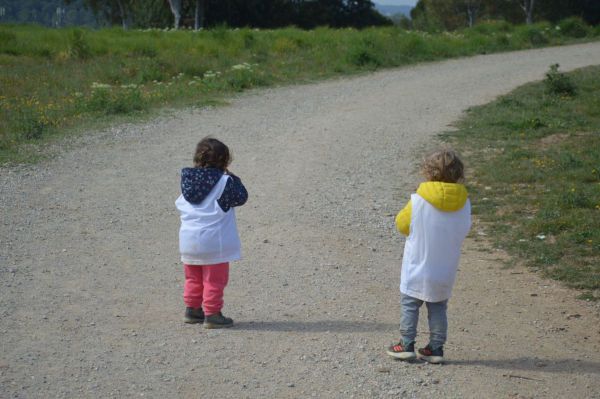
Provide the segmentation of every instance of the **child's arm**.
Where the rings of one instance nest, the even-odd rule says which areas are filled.
[[[222,210],[226,212],[231,208],[245,204],[248,198],[248,193],[240,178],[228,172],[230,177],[227,182],[224,190],[221,196],[217,201]]]
[[[397,215],[395,219],[396,226],[399,231],[403,234],[408,236],[410,231],[410,226],[412,206],[410,199],[407,204]]]

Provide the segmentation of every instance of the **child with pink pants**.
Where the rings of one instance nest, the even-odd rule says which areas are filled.
[[[181,175],[181,194],[175,203],[180,213],[181,223],[179,234],[179,246],[185,274],[184,295],[185,310],[184,321],[188,323],[203,323],[205,328],[224,328],[233,326],[233,320],[222,313],[224,290],[228,282],[229,272],[229,262],[240,259],[241,246],[237,229],[234,207],[243,205],[247,200],[248,194],[240,179],[228,171],[231,158],[228,147],[217,139],[206,137],[198,143],[194,157],[194,168],[183,168]]]

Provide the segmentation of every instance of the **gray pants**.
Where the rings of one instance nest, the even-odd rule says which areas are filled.
[[[401,314],[400,329],[402,337],[402,342],[407,346],[415,341],[417,333],[417,327],[419,315],[419,308],[425,303],[428,311],[428,320],[430,335],[430,339],[429,343],[433,349],[443,346],[446,341],[448,324],[446,312],[448,300],[440,302],[426,302],[401,293]]]

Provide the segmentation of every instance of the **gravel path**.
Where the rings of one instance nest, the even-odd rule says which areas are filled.
[[[52,161],[32,166],[0,169],[0,398],[114,398],[133,397],[172,398],[218,397],[225,398],[369,398],[373,397],[440,398],[600,398],[600,321],[598,305],[574,300],[574,293],[522,270],[501,267],[505,255],[474,239],[468,240],[450,308],[450,327],[446,366],[396,362],[385,355],[384,348],[398,338],[398,282],[403,240],[394,230],[393,218],[419,180],[414,171],[416,160],[467,107],[487,102],[525,82],[541,79],[550,64],[559,62],[563,71],[600,62],[600,43],[474,57],[422,65],[315,84],[263,90],[242,95],[224,108],[172,112],[142,124],[124,125],[90,135]],[[250,193],[250,201],[237,212],[245,259],[233,264],[224,312],[237,320],[232,330],[208,330],[182,323],[182,271],[177,252],[178,217],[173,203],[178,194],[179,169],[189,164],[195,143],[208,133],[223,139],[234,151],[233,171],[242,177]],[[418,344],[425,342],[428,327],[422,318]]]

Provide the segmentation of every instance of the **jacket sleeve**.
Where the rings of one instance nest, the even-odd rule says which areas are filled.
[[[396,226],[399,232],[403,234],[408,236],[410,232],[410,222],[411,220],[412,204],[410,200],[405,207],[398,213],[395,219]]]
[[[240,206],[246,203],[248,196],[247,191],[240,178],[234,175],[230,174],[224,190],[221,196],[217,201],[219,205],[224,212],[227,212],[230,208]]]

